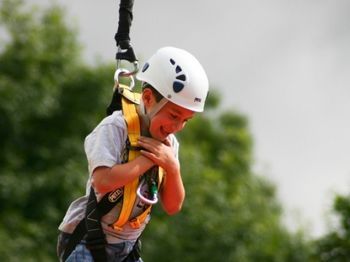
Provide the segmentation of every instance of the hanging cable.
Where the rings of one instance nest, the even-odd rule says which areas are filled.
[[[124,74],[135,74],[138,70],[138,61],[136,57],[135,53],[130,43],[130,30],[133,18],[133,10],[134,0],[121,0],[119,6],[119,14],[118,29],[116,34],[114,38],[116,42],[118,49],[116,54],[117,66],[118,70],[121,60],[126,60],[134,65],[134,70],[130,72]]]
[[[130,30],[133,18],[133,10],[134,0],[120,0],[119,7],[119,15],[118,26],[117,31],[114,37],[115,41],[116,41],[117,51],[115,58],[117,60],[116,69],[114,76],[114,80],[115,84],[114,86],[112,99],[109,105],[106,110],[107,115],[113,114],[112,113],[117,110],[121,110],[121,95],[119,94],[120,90],[119,85],[122,77],[126,77],[130,80],[130,84],[129,88],[132,90],[134,86],[134,81],[133,76],[137,73],[138,69],[138,61],[135,54],[133,49],[130,43]],[[124,68],[120,68],[121,62],[125,60],[133,64],[133,69],[129,70]]]

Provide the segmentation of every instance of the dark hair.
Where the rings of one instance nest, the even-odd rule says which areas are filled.
[[[143,82],[142,87],[142,91],[146,88],[152,89],[151,90],[152,92],[155,97],[157,103],[158,102],[164,97],[155,89],[155,88],[146,82]]]

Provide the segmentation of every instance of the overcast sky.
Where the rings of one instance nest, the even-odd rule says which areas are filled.
[[[350,0],[219,0],[215,1],[203,0],[135,0],[134,17],[131,33],[133,47],[142,61],[160,47],[170,45],[187,49],[200,60],[207,72],[211,85],[221,93],[224,107],[236,110],[248,117],[254,141],[255,167],[256,172],[267,177],[277,185],[278,197],[284,206],[286,223],[293,229],[301,223],[308,225],[310,234],[316,236],[325,232],[326,213],[330,210],[333,194],[338,193],[349,194],[350,178],[350,48]],[[68,20],[79,29],[79,39],[84,46],[84,53],[88,61],[92,63],[98,58],[104,61],[113,61],[116,50],[113,38],[117,28],[119,1],[61,0],[56,2],[66,7]],[[26,3],[47,4],[55,1],[45,0],[26,0]]]

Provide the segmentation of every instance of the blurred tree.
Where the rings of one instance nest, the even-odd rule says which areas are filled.
[[[104,115],[103,109],[109,97],[113,83],[111,77],[113,70],[112,66],[100,65],[93,68],[83,65],[79,58],[79,47],[76,40],[76,31],[69,28],[65,23],[63,15],[64,10],[55,6],[41,12],[36,9],[25,11],[23,1],[15,0],[3,0],[0,9],[0,25],[8,37],[1,39],[0,62],[0,206],[0,241],[0,257],[2,261],[52,261],[56,261],[55,254],[57,227],[69,203],[75,196],[82,195],[87,176],[87,167],[83,150],[83,139]]]
[[[340,222],[338,228],[337,228],[314,242],[313,257],[313,261],[336,262],[345,262],[350,261],[350,196],[340,196],[340,195],[335,198],[333,206],[334,212],[338,217]]]

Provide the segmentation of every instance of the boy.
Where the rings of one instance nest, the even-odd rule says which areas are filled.
[[[149,213],[144,213],[146,208],[154,203],[147,182],[150,171],[157,167],[164,171],[163,179],[159,182],[159,193],[162,206],[167,214],[172,215],[180,211],[185,197],[185,192],[181,176],[178,158],[178,149],[179,145],[174,134],[183,129],[187,121],[191,119],[196,113],[203,111],[208,91],[208,79],[201,65],[191,54],[184,50],[172,47],[165,47],[158,50],[145,64],[141,71],[137,74],[137,78],[142,81],[142,91],[140,104],[137,109],[141,132],[137,146],[142,148],[137,156],[126,162],[124,157],[127,150],[128,136],[128,125],[121,111],[117,111],[107,117],[86,137],[84,146],[88,161],[90,175],[87,184],[86,195],[74,201],[69,208],[64,219],[59,227],[60,232],[57,251],[61,261],[67,244],[72,233],[79,223],[85,216],[90,188],[91,185],[98,201],[109,192],[120,188],[124,188],[124,200],[120,202],[110,211],[102,217],[100,222],[107,242],[104,247],[107,261],[143,261],[135,251],[137,242],[146,225],[150,219]],[[94,261],[84,238],[75,248],[69,256],[66,261]],[[126,189],[134,180],[138,184],[137,197],[133,191],[135,200],[131,205],[126,221],[120,221],[124,209],[123,205],[127,203]]]

